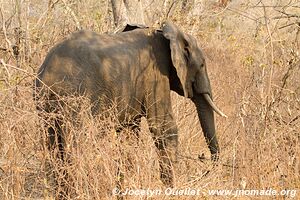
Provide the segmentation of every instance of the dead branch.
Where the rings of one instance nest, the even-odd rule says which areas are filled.
[[[298,22],[294,22],[280,27],[277,29],[282,29],[287,27],[295,25],[299,27],[297,28],[300,28],[300,21]]]
[[[291,18],[299,18],[300,20],[300,15],[286,13],[285,11],[280,10],[276,10],[276,11],[281,13],[285,16],[277,16],[272,19],[276,19]]]
[[[78,19],[75,13],[67,4],[65,0],[61,0],[68,14],[69,13],[72,17],[72,18],[75,23],[77,29],[79,30],[83,29],[82,28]]]
[[[12,53],[15,51],[12,49],[12,45],[13,46],[11,42],[8,38],[7,34],[6,27],[4,19],[3,9],[4,8],[0,7],[0,13],[1,21],[3,22],[2,25],[2,29],[4,36],[6,42],[8,47],[4,49],[7,49],[5,50]]]

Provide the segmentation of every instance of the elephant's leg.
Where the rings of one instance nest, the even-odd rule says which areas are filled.
[[[118,158],[116,162],[117,162],[118,168],[117,166],[116,179],[116,187],[118,192],[119,190],[119,194],[117,194],[117,199],[123,199],[122,195],[120,195],[124,190],[123,186],[124,184],[124,172],[122,170],[122,162],[120,158]]]
[[[68,116],[65,108],[64,103],[60,101],[55,98],[50,98],[44,105],[41,114],[47,124],[46,126],[48,134],[48,139],[47,144],[49,152],[50,158],[48,162],[48,165],[50,168],[51,175],[54,179],[56,197],[59,199],[66,199],[70,195],[71,187],[70,186],[73,182],[69,173],[68,172],[68,166],[71,162],[71,161],[66,151],[66,136],[67,130],[65,122],[67,120],[73,119],[72,115]]]
[[[70,160],[68,160],[65,150],[65,146],[64,131],[63,124],[62,120],[58,119],[55,119],[55,126],[53,127],[49,127],[48,130],[49,143],[48,146],[51,156],[52,168],[54,168],[54,176],[56,184],[55,189],[56,187],[56,195],[58,199],[66,199],[69,195],[70,191],[69,190],[69,186],[71,182],[69,175],[66,169],[65,170],[65,166],[69,164]]]
[[[173,165],[177,160],[177,152],[178,140],[177,127],[175,123],[171,114],[166,114],[163,118],[157,117],[153,118],[149,118],[148,121],[151,133],[153,134],[153,138],[158,151],[161,179],[166,186],[171,187],[174,185]]]
[[[53,122],[54,123],[52,126],[48,127],[48,148],[52,156],[56,161],[63,162],[65,158],[64,153],[64,147],[65,143],[62,130],[62,121],[58,119],[54,119]]]
[[[138,145],[139,141],[139,135],[141,130],[140,127],[141,121],[141,117],[139,116],[133,120],[132,120],[131,124],[130,122],[128,126],[129,128],[129,132],[130,130],[129,136],[128,134],[129,139],[135,147],[136,147],[140,146]]]
[[[116,138],[115,145],[118,156],[114,160],[117,166],[117,168],[115,176],[116,177],[115,184],[116,184],[115,186],[117,190],[120,193],[122,193],[124,188],[123,189],[124,181],[124,153],[122,149],[122,146],[120,137],[121,133],[122,135],[123,127],[117,127],[116,131],[115,129]],[[119,195],[118,193],[117,198],[119,200],[123,199],[122,195]]]
[[[116,180],[116,187],[120,192],[124,191],[123,184],[124,186],[124,181],[126,174],[131,171],[130,170],[134,169],[134,164],[132,156],[130,153],[126,152],[126,149],[123,148],[125,141],[125,143],[129,142],[129,143],[125,145],[133,145],[134,148],[139,146],[138,145],[139,136],[140,128],[140,123],[141,119],[139,118],[134,120],[130,123],[126,124],[126,128],[122,127],[117,128],[116,132],[118,143],[117,141],[116,146],[118,153],[119,157],[116,160],[117,165]],[[118,195],[117,198],[119,199],[123,199],[122,195]]]

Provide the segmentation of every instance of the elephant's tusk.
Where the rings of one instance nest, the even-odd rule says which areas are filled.
[[[221,111],[220,110],[214,103],[208,94],[203,94],[203,95],[205,99],[208,103],[213,109],[216,113],[223,117],[227,118],[227,115],[226,115]]]

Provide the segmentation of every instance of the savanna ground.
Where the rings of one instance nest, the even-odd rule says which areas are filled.
[[[179,161],[175,167],[176,187],[182,189],[189,188],[201,190],[201,194],[197,196],[168,196],[162,195],[151,197],[155,199],[230,199],[234,196],[209,196],[209,190],[216,189],[234,190],[239,189],[248,190],[252,189],[295,190],[287,196],[240,196],[239,199],[300,199],[300,193],[300,32],[300,1],[251,0],[245,1],[233,0],[223,7],[212,1],[195,1],[183,7],[180,1],[171,1],[163,5],[173,7],[166,13],[181,29],[195,36],[206,55],[209,73],[213,89],[215,102],[228,116],[227,120],[216,115],[217,133],[221,149],[220,164],[204,177],[204,173],[212,168],[207,147],[199,124],[194,106],[187,100],[172,93],[174,113],[179,129]],[[0,199],[53,199],[51,180],[46,179],[49,153],[45,147],[46,133],[40,127],[40,120],[33,101],[33,83],[37,70],[51,47],[80,27],[102,33],[115,31],[110,3],[106,0],[98,1],[92,0],[82,1],[60,0],[56,1],[18,0],[0,0],[0,140]],[[67,168],[73,182],[70,186],[73,192],[72,199],[110,199],[115,198],[112,194],[116,179],[117,159],[122,154],[122,159],[129,157],[133,167],[125,173],[125,187],[132,189],[159,189],[164,187],[160,180],[156,151],[146,124],[143,120],[139,139],[130,138],[124,139],[116,137],[113,120],[102,121],[91,117],[88,103],[81,103],[80,117],[82,122],[77,128],[69,124],[68,149],[72,162]],[[159,4],[146,1],[154,9],[150,12],[145,8],[145,16],[152,20],[153,24],[163,20],[166,14],[160,10]],[[143,199],[147,196],[126,196],[127,199]],[[199,160],[198,155],[203,153],[207,159]],[[125,170],[126,166],[121,165],[121,169]]]

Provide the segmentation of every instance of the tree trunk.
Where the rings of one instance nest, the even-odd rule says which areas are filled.
[[[121,26],[127,23],[132,24],[145,24],[144,14],[144,10],[143,5],[141,0],[111,0],[113,15],[114,19],[114,23],[116,27]]]
[[[124,4],[123,0],[111,0],[112,8],[113,15],[114,21],[115,26],[117,27],[124,24],[128,21],[127,18],[126,8]]]

